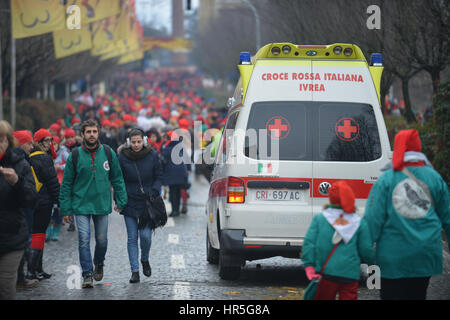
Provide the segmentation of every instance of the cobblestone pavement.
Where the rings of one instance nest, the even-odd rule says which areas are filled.
[[[126,245],[127,236],[123,217],[116,213],[110,214],[108,237],[108,250],[106,256],[103,281],[95,282],[94,289],[70,289],[72,282],[67,283],[73,271],[70,266],[79,266],[77,232],[67,232],[67,225],[62,228],[59,242],[47,242],[44,253],[44,268],[46,272],[54,274],[51,278],[43,281],[35,288],[18,290],[17,299],[22,300],[36,299],[43,300],[93,300],[97,299],[144,300],[148,299],[167,300],[263,300],[270,299],[291,300],[302,299],[303,291],[308,283],[303,270],[301,260],[274,258],[248,262],[244,268],[238,281],[227,281],[219,279],[217,266],[208,264],[205,255],[206,220],[203,207],[208,195],[209,185],[203,178],[197,181],[193,178],[189,210],[188,214],[173,219],[169,218],[168,224],[153,235],[150,257],[152,276],[147,279],[140,270],[141,283],[129,284],[131,274]],[[432,278],[428,292],[428,299],[450,299],[450,254],[444,252],[444,274]],[[379,290],[368,290],[365,285],[360,285],[359,300],[379,300]],[[170,204],[166,210],[170,213]],[[94,240],[91,244],[93,253]]]

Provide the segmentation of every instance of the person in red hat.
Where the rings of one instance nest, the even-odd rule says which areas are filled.
[[[52,276],[43,271],[42,262],[43,253],[46,235],[46,230],[49,224],[54,204],[58,204],[58,200],[60,185],[58,180],[56,171],[54,167],[53,158],[56,158],[56,153],[53,146],[53,139],[51,133],[46,129],[40,129],[33,135],[34,143],[34,147],[30,154],[30,161],[35,177],[36,189],[38,192],[38,202],[35,209],[28,265],[28,278],[41,280],[50,278]]]
[[[51,241],[49,240],[55,241],[59,241],[59,233],[62,222],[62,217],[60,214],[58,207],[54,206],[52,212],[49,224],[46,231],[46,242]],[[53,136],[53,146],[57,156],[54,162],[54,166],[57,173],[59,184],[61,184],[63,176],[63,171],[61,168],[61,164],[63,160],[62,157],[62,150],[60,147],[61,139],[57,136]]]
[[[11,150],[16,153],[20,157],[25,159],[28,163],[30,162],[29,155],[33,147],[33,138],[32,133],[27,130],[23,130],[19,131],[14,131],[13,134],[18,143],[18,147]],[[28,259],[29,252],[29,248],[27,247],[21,261],[19,266],[18,273],[17,288],[30,288],[36,286],[40,281],[36,279],[26,279],[24,270],[24,266]],[[31,236],[33,223],[34,210],[29,208],[24,208],[22,210],[26,219],[28,230],[29,236]]]
[[[50,125],[49,129],[48,129],[52,135],[53,136],[58,136],[60,135],[61,127],[58,123],[52,123],[54,124]]]
[[[364,220],[368,223],[371,234],[372,241],[376,243],[376,263],[381,269],[381,286],[380,295],[382,300],[425,300],[430,278],[443,272],[443,259],[441,230],[443,229],[450,240],[450,203],[447,183],[442,178],[432,167],[427,158],[421,151],[421,142],[417,129],[401,130],[395,137],[393,159],[382,171],[384,171],[371,190],[364,213]]]
[[[27,130],[23,130],[19,131],[14,131],[14,136],[18,142],[18,144],[19,148],[23,151],[23,155],[27,160],[30,153],[33,148],[33,140],[32,133]]]
[[[117,136],[111,130],[112,124],[109,120],[105,120],[102,122],[102,126],[99,138],[99,140],[103,143],[109,145],[116,153],[119,146]]]
[[[169,216],[171,217],[175,217],[180,215],[181,190],[184,189],[188,178],[188,170],[184,155],[184,148],[179,148],[178,144],[182,143],[182,140],[176,131],[170,131],[166,133],[170,138],[164,146],[162,151],[163,175],[163,185],[169,186],[169,201],[171,202],[172,210]],[[175,159],[175,156],[171,155],[174,148],[178,148],[178,155],[179,159]],[[181,164],[178,160],[182,159]]]
[[[358,291],[358,280],[360,279],[361,263],[373,264],[375,257],[375,253],[373,249],[368,226],[356,213],[354,192],[345,181],[338,181],[333,183],[328,190],[330,202],[322,213],[315,215],[305,237],[302,250],[302,259],[308,280],[320,279],[314,300],[334,300],[339,293],[339,300],[356,300]]]
[[[123,127],[119,130],[118,135],[119,144],[124,144],[126,140],[129,131],[133,126],[133,118],[131,115],[127,114],[126,113],[123,117]]]

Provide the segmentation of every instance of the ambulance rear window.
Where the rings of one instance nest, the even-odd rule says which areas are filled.
[[[257,134],[257,140],[246,135],[244,150],[246,156],[254,159],[265,160],[273,159],[274,154],[271,149],[271,139],[276,139],[279,144],[279,160],[292,161],[333,161],[366,162],[375,160],[381,157],[381,147],[375,115],[372,106],[366,104],[327,102],[311,102],[257,102],[252,105],[247,125],[247,132],[250,129],[267,130],[266,134]]]
[[[381,147],[375,115],[372,106],[366,104],[350,103],[326,103],[316,102],[315,110],[316,109],[319,123],[318,128],[318,142],[313,144],[318,146],[319,155],[314,159],[320,161],[337,161],[366,162],[375,160],[381,157]]]
[[[247,127],[247,131],[250,129],[256,129],[257,140],[246,137],[244,151],[247,157],[265,160],[273,159],[274,155],[271,149],[271,138],[276,139],[279,144],[279,160],[312,160],[312,145],[310,121],[308,121],[309,115],[309,102],[259,102],[253,104],[251,109]],[[260,130],[267,130],[267,134],[259,134]],[[261,141],[260,137],[265,137]],[[264,146],[268,147],[265,151]]]

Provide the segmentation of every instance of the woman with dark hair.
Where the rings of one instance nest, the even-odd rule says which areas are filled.
[[[148,277],[151,275],[151,268],[149,262],[149,255],[151,244],[151,231],[152,227],[148,219],[144,193],[151,196],[155,196],[160,194],[162,178],[162,168],[160,163],[158,154],[149,144],[147,138],[142,130],[135,128],[130,131],[125,144],[119,147],[119,161],[122,171],[126,187],[128,198],[128,203],[121,213],[124,217],[128,236],[128,242],[127,246],[132,275],[129,283],[136,283],[140,281],[139,274],[139,266],[138,259],[139,255],[138,244],[138,234],[140,239],[141,257],[141,261],[144,275]]]
[[[5,121],[0,121],[0,276],[0,300],[7,299],[15,299],[16,293],[17,271],[21,260],[28,242],[28,228],[25,216],[20,208],[27,208],[32,209],[35,204],[37,196],[32,172],[28,163],[23,157],[12,151],[15,146],[12,127]]]
[[[153,146],[158,152],[160,155],[162,146],[163,143],[162,138],[159,132],[155,129],[151,129],[147,132],[148,140],[149,144]]]

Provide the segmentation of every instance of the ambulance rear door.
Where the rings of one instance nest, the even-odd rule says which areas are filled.
[[[386,164],[387,158],[387,152],[382,147],[386,141],[384,123],[375,88],[369,70],[365,61],[329,61],[312,61],[312,71],[315,75],[314,81],[312,122],[317,125],[313,136],[313,181],[312,185],[313,203],[313,213],[317,214],[323,210],[323,205],[328,202],[328,188],[335,181],[344,180],[352,187],[356,198],[356,206],[360,209],[358,213],[362,214],[364,209],[366,200],[373,185],[380,174],[380,168]]]
[[[231,216],[231,220],[236,216],[245,228],[247,237],[266,238],[293,238],[292,245],[300,245],[299,239],[304,236],[312,220],[312,200],[311,196],[312,168],[312,146],[310,137],[311,127],[309,106],[312,98],[311,92],[301,90],[298,79],[310,74],[311,60],[289,60],[269,59],[257,61],[247,92],[244,108],[241,112],[239,121],[243,121],[241,127],[258,132],[256,140],[251,143],[246,138],[242,155],[247,164],[245,177],[247,189],[246,201],[242,214]],[[279,146],[277,160],[273,159],[274,152],[271,148],[271,139],[277,140]],[[257,148],[267,146],[267,153]],[[303,80],[311,84],[311,79]],[[260,135],[260,130],[268,132]]]

